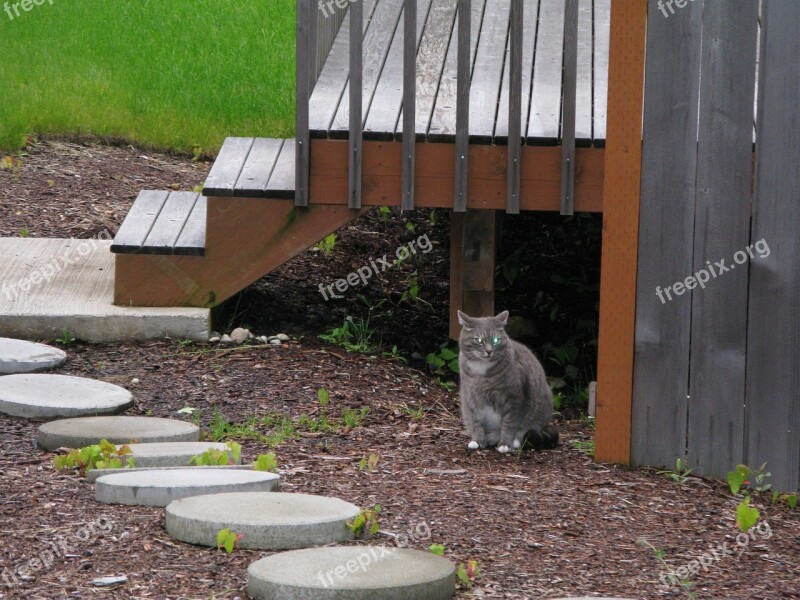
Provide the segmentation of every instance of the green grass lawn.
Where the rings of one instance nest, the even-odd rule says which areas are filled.
[[[0,149],[18,149],[30,134],[84,134],[118,138],[173,151],[190,152],[196,147],[215,154],[226,136],[292,136],[294,124],[295,0],[45,0],[41,6],[29,5],[30,11],[14,15],[13,4],[21,0],[9,0],[11,19],[0,1]]]

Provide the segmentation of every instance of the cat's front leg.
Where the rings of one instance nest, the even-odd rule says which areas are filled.
[[[468,445],[468,450],[476,450],[487,447],[487,438],[484,424],[477,418],[472,424],[471,438],[472,438]]]
[[[522,444],[521,436],[510,426],[511,419],[507,418],[503,420],[500,435],[500,440],[495,448],[503,454],[518,450]]]

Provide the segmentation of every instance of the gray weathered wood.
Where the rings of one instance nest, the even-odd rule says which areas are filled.
[[[577,146],[590,146],[592,141],[592,99],[593,23],[593,0],[579,0],[578,26],[577,65],[576,96],[575,137]]]
[[[455,156],[455,189],[454,212],[465,212],[468,200],[469,137],[470,125],[470,101],[471,89],[470,74],[471,64],[470,41],[472,35],[471,26],[472,15],[471,10],[471,0],[459,0],[458,7],[457,106]]]
[[[388,56],[380,76],[366,120],[364,131],[364,138],[374,140],[389,140],[394,139],[396,131],[399,138],[403,124],[398,124],[404,100],[404,82],[405,40],[403,27],[399,27],[392,40]],[[417,0],[416,37],[414,45],[414,58],[419,46],[431,3],[431,0]]]
[[[204,195],[209,196],[233,196],[233,190],[246,161],[255,138],[229,137],[225,141],[209,173],[204,185]]]
[[[295,140],[287,138],[284,142],[266,188],[265,196],[278,199],[285,198],[289,199],[294,198],[295,190],[294,170],[292,167],[295,161],[296,145]]]
[[[295,205],[302,207],[309,204],[310,156],[310,141],[309,124],[310,120],[309,105],[311,94],[311,74],[312,68],[316,76],[316,66],[311,64],[313,55],[310,50],[311,41],[310,20],[310,11],[315,11],[317,7],[312,7],[312,0],[297,0],[296,8],[296,138],[298,149],[296,156],[295,171],[296,188]]]
[[[234,186],[233,193],[234,197],[265,197],[267,184],[271,175],[283,143],[283,139],[263,138],[256,138],[254,141],[244,165]]]
[[[593,142],[595,146],[601,147],[605,145],[607,109],[609,44],[611,0],[594,0],[594,42],[593,65]]]
[[[559,132],[561,101],[563,35],[565,0],[541,0],[540,5],[534,65],[530,112],[528,122],[527,140],[529,144],[556,144]]]
[[[203,256],[205,253],[205,239],[207,212],[207,198],[198,194],[193,206],[191,212],[182,229],[173,249],[173,254],[178,255]]]
[[[797,166],[797,150],[800,146],[800,121],[797,117],[797,91],[800,87],[800,62],[786,58],[800,56],[800,1],[763,2],[759,88],[755,188],[751,243],[762,241],[771,251],[768,257],[761,258],[758,253],[750,262],[749,316],[746,383],[746,435],[745,456],[748,465],[758,467],[765,461],[775,490],[798,490],[800,483],[800,313],[797,306],[800,295],[800,178]]]
[[[316,72],[312,82],[314,84],[322,69],[338,33],[340,27],[345,18],[346,13],[349,5],[345,5],[341,8],[330,0],[325,0],[322,4],[317,7],[320,13],[317,17],[316,34]]]
[[[697,171],[693,272],[712,279],[692,293],[691,355],[689,390],[688,463],[700,473],[724,478],[726,473],[744,460],[743,447],[748,271],[741,266],[717,278],[710,275],[706,261],[731,260],[732,253],[747,246],[749,239],[752,168],[752,110],[754,98],[753,85],[742,84],[754,80],[758,8],[759,0],[705,0]]]
[[[493,138],[508,38],[510,0],[494,1],[489,0],[486,4],[473,71],[470,93],[470,140],[479,143],[490,143]]]
[[[359,26],[363,21],[363,2],[354,2],[350,8],[350,59],[349,96],[349,132],[348,136],[349,152],[348,166],[349,172],[348,206],[352,209],[359,209],[361,205],[362,171],[363,107],[363,36]]]
[[[327,137],[330,127],[339,105],[343,98],[345,87],[348,83],[350,59],[350,32],[351,18],[346,18],[342,23],[315,86],[309,102],[310,111],[309,116],[309,129],[312,137]],[[376,0],[361,0],[357,4],[361,5],[358,9],[363,9],[362,34],[366,31],[370,18],[375,7]]]
[[[403,210],[410,210],[414,208],[415,175],[415,158],[416,138],[414,129],[416,113],[416,76],[417,22],[417,0],[404,0],[403,37],[404,41],[403,80],[403,105],[405,109],[403,128],[402,153],[402,195],[401,206]]]
[[[198,194],[193,192],[171,192],[165,202],[153,226],[145,239],[142,247],[147,253],[160,254],[171,254],[185,223],[191,212]]]
[[[402,5],[402,1],[396,0],[392,1],[382,0],[376,6],[363,39],[362,89],[363,107],[362,111],[363,115],[367,115],[380,75],[383,70],[390,47],[390,42],[398,27]],[[349,105],[350,83],[348,83],[329,131],[329,137],[343,139],[347,134],[350,125],[349,114]]]
[[[454,143],[456,131],[457,111],[458,65],[458,51],[459,29],[457,20],[451,37],[446,60],[438,90],[434,109],[428,134],[428,141]],[[480,29],[486,0],[471,0],[471,17],[470,52],[470,74],[474,62],[478,41],[478,33]]]
[[[167,191],[157,191],[145,190],[140,192],[136,200],[128,213],[112,243],[111,249],[112,253],[138,253],[155,222],[169,194]]]
[[[574,211],[575,148],[576,115],[577,73],[578,28],[578,0],[566,0],[564,18],[563,72],[562,76],[563,82],[562,119],[561,133],[562,147],[561,182],[561,202],[560,211],[561,215],[572,215]]]
[[[703,0],[696,0],[682,9],[679,15],[665,19],[657,8],[656,0],[651,0],[647,26],[646,71],[644,110],[635,341],[631,445],[631,459],[636,464],[673,466],[677,458],[685,456],[686,436],[691,294],[673,295],[671,301],[661,302],[656,291],[684,279],[693,272],[692,253],[696,175],[698,107]]]
[[[523,21],[526,25],[523,29],[523,55],[521,109],[521,122],[522,132],[527,132],[527,124],[529,115],[531,84],[536,36],[538,21],[539,0],[525,0],[523,8]],[[508,136],[509,78],[509,71],[505,68],[501,88],[501,93],[494,135],[495,143],[501,144],[507,142]]]
[[[508,115],[508,129],[507,210],[508,214],[519,214],[519,208],[521,153],[521,113],[523,52],[523,0],[511,0],[510,31],[509,39],[510,53],[508,64],[510,90],[509,94]]]

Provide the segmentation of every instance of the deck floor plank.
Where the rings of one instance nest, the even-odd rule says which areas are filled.
[[[151,230],[145,239],[142,247],[147,253],[162,254],[172,254],[174,248],[182,230],[194,206],[198,194],[194,192],[170,192]]]
[[[529,144],[554,144],[559,139],[560,126],[562,71],[565,0],[541,0],[534,66],[531,105],[528,122],[527,140]]]
[[[243,137],[229,137],[225,141],[204,184],[204,191],[207,195],[220,196],[232,196],[234,192],[234,186],[246,162],[255,138]]]
[[[589,146],[592,142],[592,92],[593,30],[593,0],[579,0],[578,15],[578,37],[576,98],[575,112],[576,116],[575,133],[576,144],[580,146]]]
[[[592,101],[593,119],[593,135],[594,145],[601,147],[605,145],[606,133],[608,82],[610,33],[610,0],[594,0],[593,23],[594,44],[593,51],[593,96]]]
[[[167,191],[144,190],[140,192],[136,200],[117,233],[111,247],[113,253],[136,253],[142,246],[158,217],[169,195]]]
[[[284,140],[269,138],[256,138],[239,176],[234,186],[233,195],[247,197],[264,197],[269,179],[272,173]]]
[[[182,255],[201,256],[205,254],[205,240],[207,208],[207,198],[199,194],[173,248],[173,254],[178,255]]]
[[[295,186],[295,173],[294,169],[295,155],[295,139],[285,139],[269,181],[267,185],[265,195],[270,198],[283,199],[290,199],[294,198]]]

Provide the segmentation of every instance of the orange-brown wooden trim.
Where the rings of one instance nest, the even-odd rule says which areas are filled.
[[[363,157],[362,204],[366,206],[400,206],[402,177],[401,142],[364,141]],[[522,149],[520,210],[560,210],[561,151],[559,147],[527,147]],[[416,145],[415,207],[452,208],[454,195],[454,147],[451,143],[422,143]],[[470,149],[469,190],[468,208],[485,209],[505,209],[507,194],[507,146],[471,145]],[[347,157],[348,141],[316,139],[311,144],[311,204],[346,204],[348,185]],[[578,148],[576,160],[575,212],[603,212],[603,190],[604,148]]]
[[[604,204],[600,304],[595,459],[601,462],[630,463],[631,417],[638,234],[641,167],[641,137],[647,0],[618,0],[612,3],[610,41],[607,132],[605,163],[604,197],[610,200]]]

